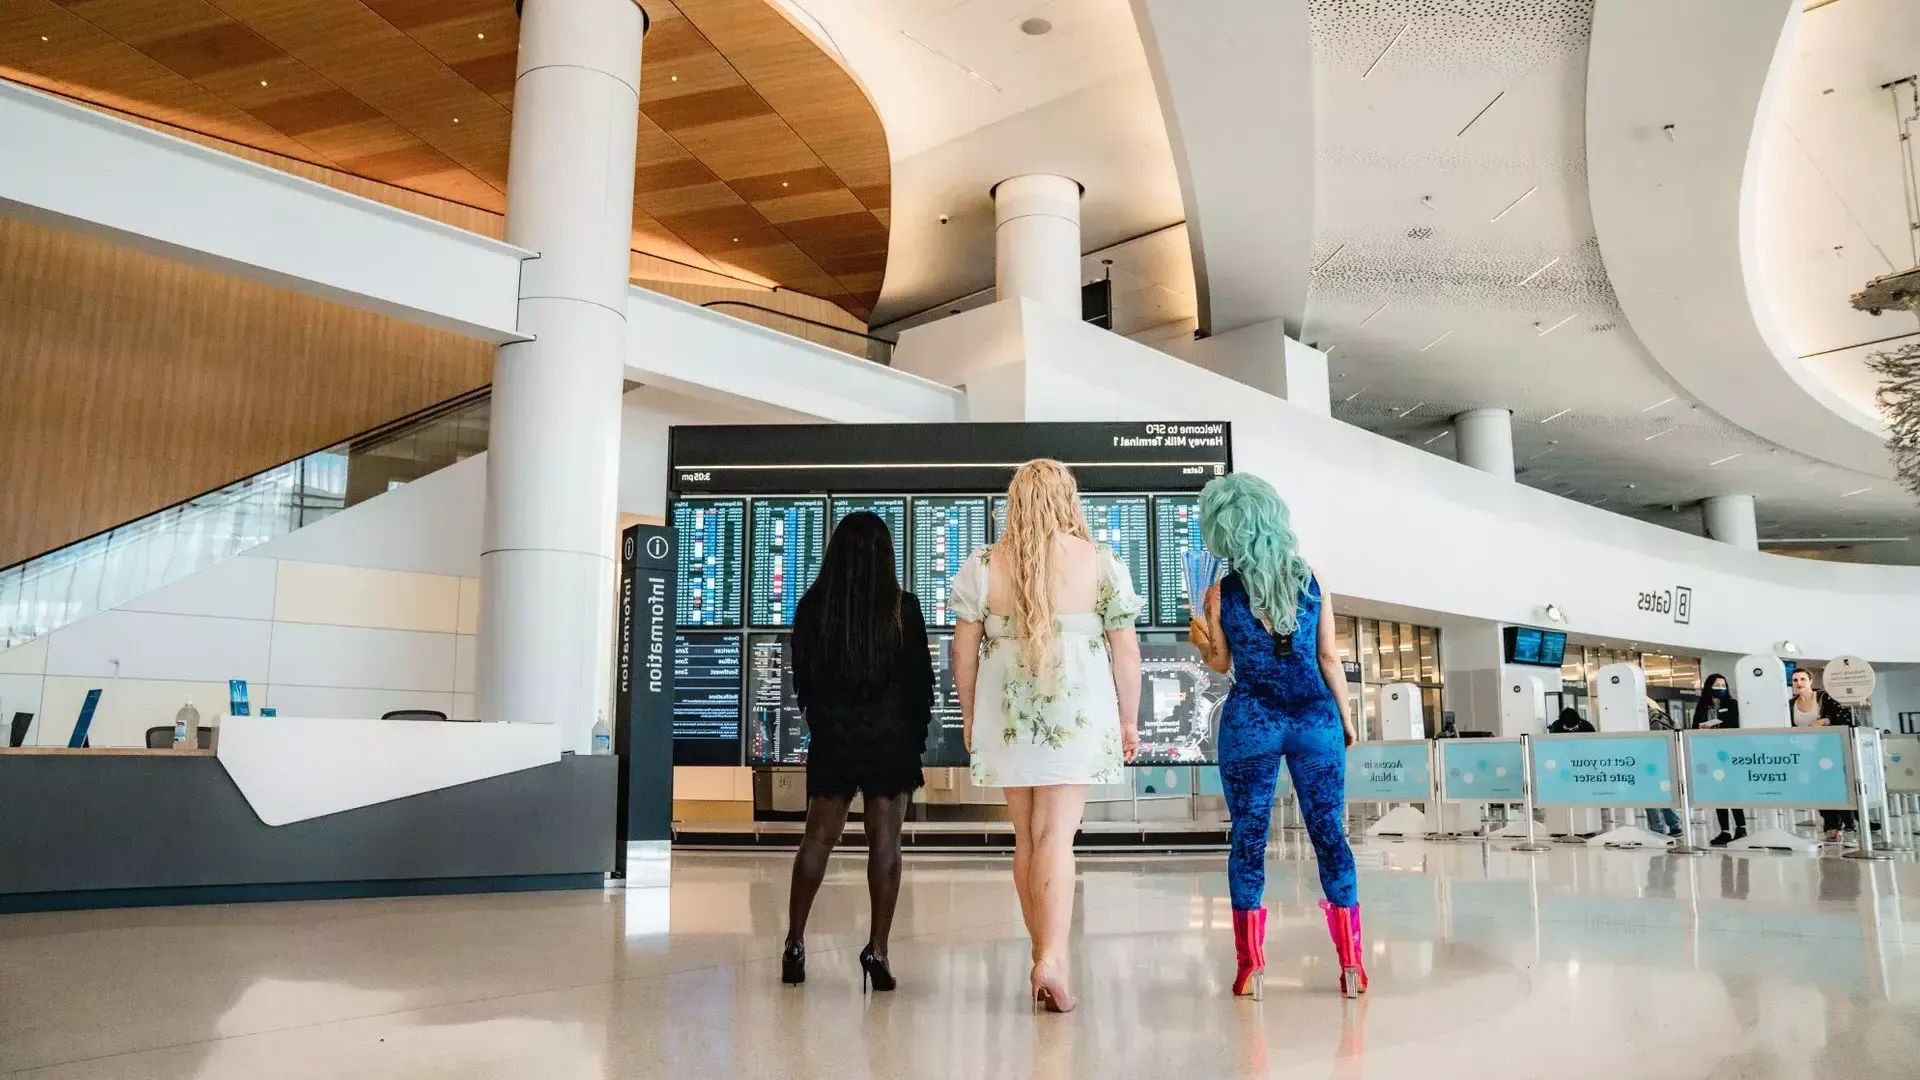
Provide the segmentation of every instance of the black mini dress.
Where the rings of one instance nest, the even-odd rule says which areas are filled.
[[[931,720],[934,676],[922,609],[913,593],[901,594],[901,642],[880,689],[860,694],[845,686],[818,685],[807,675],[809,651],[824,647],[808,630],[796,629],[792,645],[795,691],[810,732],[806,765],[808,797],[850,797],[857,791],[871,797],[907,794],[922,786],[921,758]],[[795,620],[805,627],[811,620]]]

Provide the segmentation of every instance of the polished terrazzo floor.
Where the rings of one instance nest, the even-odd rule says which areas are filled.
[[[1716,855],[1694,858],[1565,847],[1534,857],[1477,844],[1379,843],[1359,852],[1374,992],[1359,1003],[1339,999],[1311,861],[1291,833],[1273,855],[1267,999],[1258,1005],[1226,996],[1233,947],[1220,857],[1084,858],[1077,899],[1076,1014],[1036,1017],[1025,1002],[1027,951],[1003,860],[911,856],[892,950],[900,991],[863,998],[854,956],[864,937],[864,862],[837,857],[817,908],[807,986],[783,989],[776,980],[788,864],[779,855],[676,854],[669,887],[616,891],[250,905],[0,917],[0,1075],[54,1078],[374,1078],[827,1077],[1337,1078],[1894,1078],[1920,1075],[1920,863]]]

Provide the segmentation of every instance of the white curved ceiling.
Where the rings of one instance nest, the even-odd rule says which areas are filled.
[[[988,189],[1006,176],[1053,171],[1073,177],[1087,189],[1082,208],[1083,247],[1099,248],[1179,222],[1184,217],[1178,179],[1138,33],[1126,0],[776,0],[792,19],[838,53],[865,87],[887,129],[893,174],[888,270],[872,323],[878,327],[993,284],[993,214]],[[1031,19],[1045,19],[1050,29],[1035,36],[1021,27]]]
[[[1876,317],[1854,310],[1846,299],[1870,278],[1920,264],[1920,236],[1908,228],[1902,187],[1907,168],[1899,153],[1894,103],[1883,84],[1920,72],[1920,4],[1909,0],[1847,0],[1810,6],[1800,18],[1768,119],[1757,175],[1756,234],[1763,287],[1789,351],[1834,393],[1862,412],[1871,412],[1877,381],[1862,361],[1870,352],[1920,340],[1920,320],[1910,313],[1892,312]],[[1912,89],[1899,94],[1899,106],[1912,113]]]

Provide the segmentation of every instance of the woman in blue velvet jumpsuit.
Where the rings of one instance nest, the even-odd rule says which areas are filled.
[[[1189,625],[1192,638],[1211,668],[1234,671],[1234,684],[1225,703],[1218,745],[1219,769],[1232,825],[1228,866],[1237,960],[1234,995],[1259,998],[1263,976],[1266,911],[1262,904],[1270,820],[1281,764],[1287,764],[1318,862],[1328,925],[1342,969],[1341,992],[1354,997],[1366,989],[1353,855],[1344,834],[1345,750],[1355,737],[1344,694],[1345,678],[1335,646],[1331,613],[1317,578],[1300,556],[1285,503],[1268,483],[1251,474],[1237,473],[1209,482],[1201,497],[1202,532],[1207,548],[1236,569],[1206,593],[1203,616]]]

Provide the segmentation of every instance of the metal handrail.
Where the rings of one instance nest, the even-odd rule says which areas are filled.
[[[337,439],[317,448],[265,467],[82,537],[74,539],[0,567],[1,574],[61,550],[86,543],[150,517],[168,513],[214,495],[252,477],[287,467],[313,455],[336,447],[365,448],[401,434],[403,429],[414,428],[491,396],[490,383],[341,439]]]
[[[791,313],[744,301],[730,300],[716,300],[702,303],[702,308],[741,307],[792,320],[816,327],[858,337],[885,345],[890,350],[896,343],[887,339]]]

